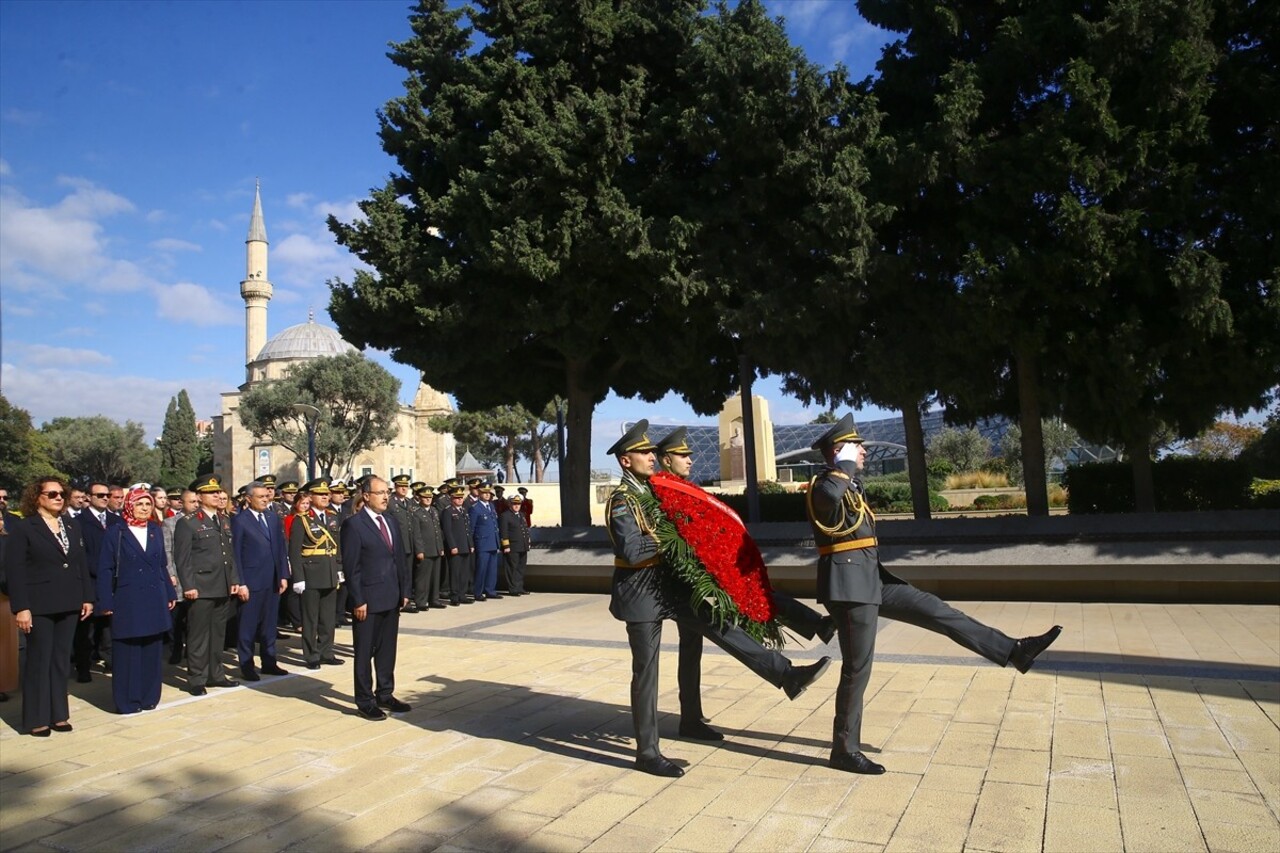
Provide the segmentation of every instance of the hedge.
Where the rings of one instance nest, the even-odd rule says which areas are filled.
[[[1238,460],[1218,460],[1187,457],[1171,457],[1152,462],[1156,510],[1162,511],[1229,510],[1255,507],[1250,491],[1252,479],[1248,466]],[[1120,513],[1135,511],[1132,464],[1127,462],[1094,463],[1069,467],[1064,476],[1064,485],[1068,492],[1068,507],[1072,514]]]

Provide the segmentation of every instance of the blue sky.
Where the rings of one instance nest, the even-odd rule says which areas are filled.
[[[238,288],[244,273],[244,243],[256,180],[260,180],[270,251],[269,336],[306,319],[310,308],[329,326],[327,278],[350,278],[354,259],[333,242],[324,222],[329,213],[350,220],[359,201],[395,167],[377,144],[375,110],[401,91],[402,74],[386,58],[387,43],[409,37],[406,0],[347,2],[77,2],[2,0],[0,15],[0,391],[40,423],[56,416],[102,415],[139,421],[157,436],[169,398],[186,387],[200,419],[219,412],[219,393],[233,389],[244,379],[244,310]],[[843,61],[856,79],[871,73],[886,35],[860,19],[852,0],[775,0],[767,4],[813,61],[827,67]],[[596,408],[592,464],[609,467],[604,451],[625,421],[645,417],[658,422],[707,422],[673,395],[656,405],[611,397]],[[782,395],[775,380],[765,378],[755,389],[769,400],[775,423],[805,422],[817,413]],[[401,379],[406,403],[417,387],[417,371],[370,352]],[[861,418],[886,415],[869,408]]]

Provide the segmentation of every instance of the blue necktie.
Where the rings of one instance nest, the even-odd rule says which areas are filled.
[[[268,524],[266,520],[265,513],[259,513],[258,516],[265,534],[266,534],[269,540],[270,537],[270,529]]]

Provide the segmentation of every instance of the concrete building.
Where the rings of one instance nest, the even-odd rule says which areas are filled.
[[[307,460],[298,458],[292,451],[250,434],[237,415],[241,395],[257,383],[280,380],[290,366],[309,359],[339,355],[356,349],[334,329],[315,322],[313,314],[306,321],[284,329],[271,339],[267,338],[267,308],[274,291],[268,276],[268,242],[259,189],[255,189],[255,197],[246,243],[246,275],[239,288],[245,304],[245,381],[237,390],[222,393],[221,413],[213,418],[214,442],[214,471],[233,489],[269,472],[281,480],[304,480]],[[390,443],[358,454],[349,471],[330,472],[337,478],[371,473],[386,477],[403,474],[435,484],[455,474],[455,447],[453,435],[435,433],[428,424],[429,418],[454,411],[445,395],[421,382],[411,405],[401,407],[397,417],[398,434]]]

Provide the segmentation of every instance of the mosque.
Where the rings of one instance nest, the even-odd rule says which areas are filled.
[[[266,474],[274,474],[279,481],[305,479],[307,459],[299,459],[291,450],[250,434],[237,417],[241,395],[258,383],[282,379],[290,366],[309,359],[339,355],[356,349],[334,329],[316,322],[313,315],[267,339],[267,306],[274,292],[268,277],[268,242],[259,192],[257,187],[246,243],[247,271],[239,289],[246,308],[245,340],[246,380],[238,389],[221,394],[221,413],[213,418],[214,442],[214,472],[227,484],[235,488]],[[390,443],[357,454],[350,471],[330,472],[337,478],[373,473],[383,477],[405,474],[435,485],[455,475],[455,443],[452,434],[435,433],[428,424],[430,417],[454,412],[446,395],[421,382],[411,405],[401,405],[397,418],[398,434]]]

